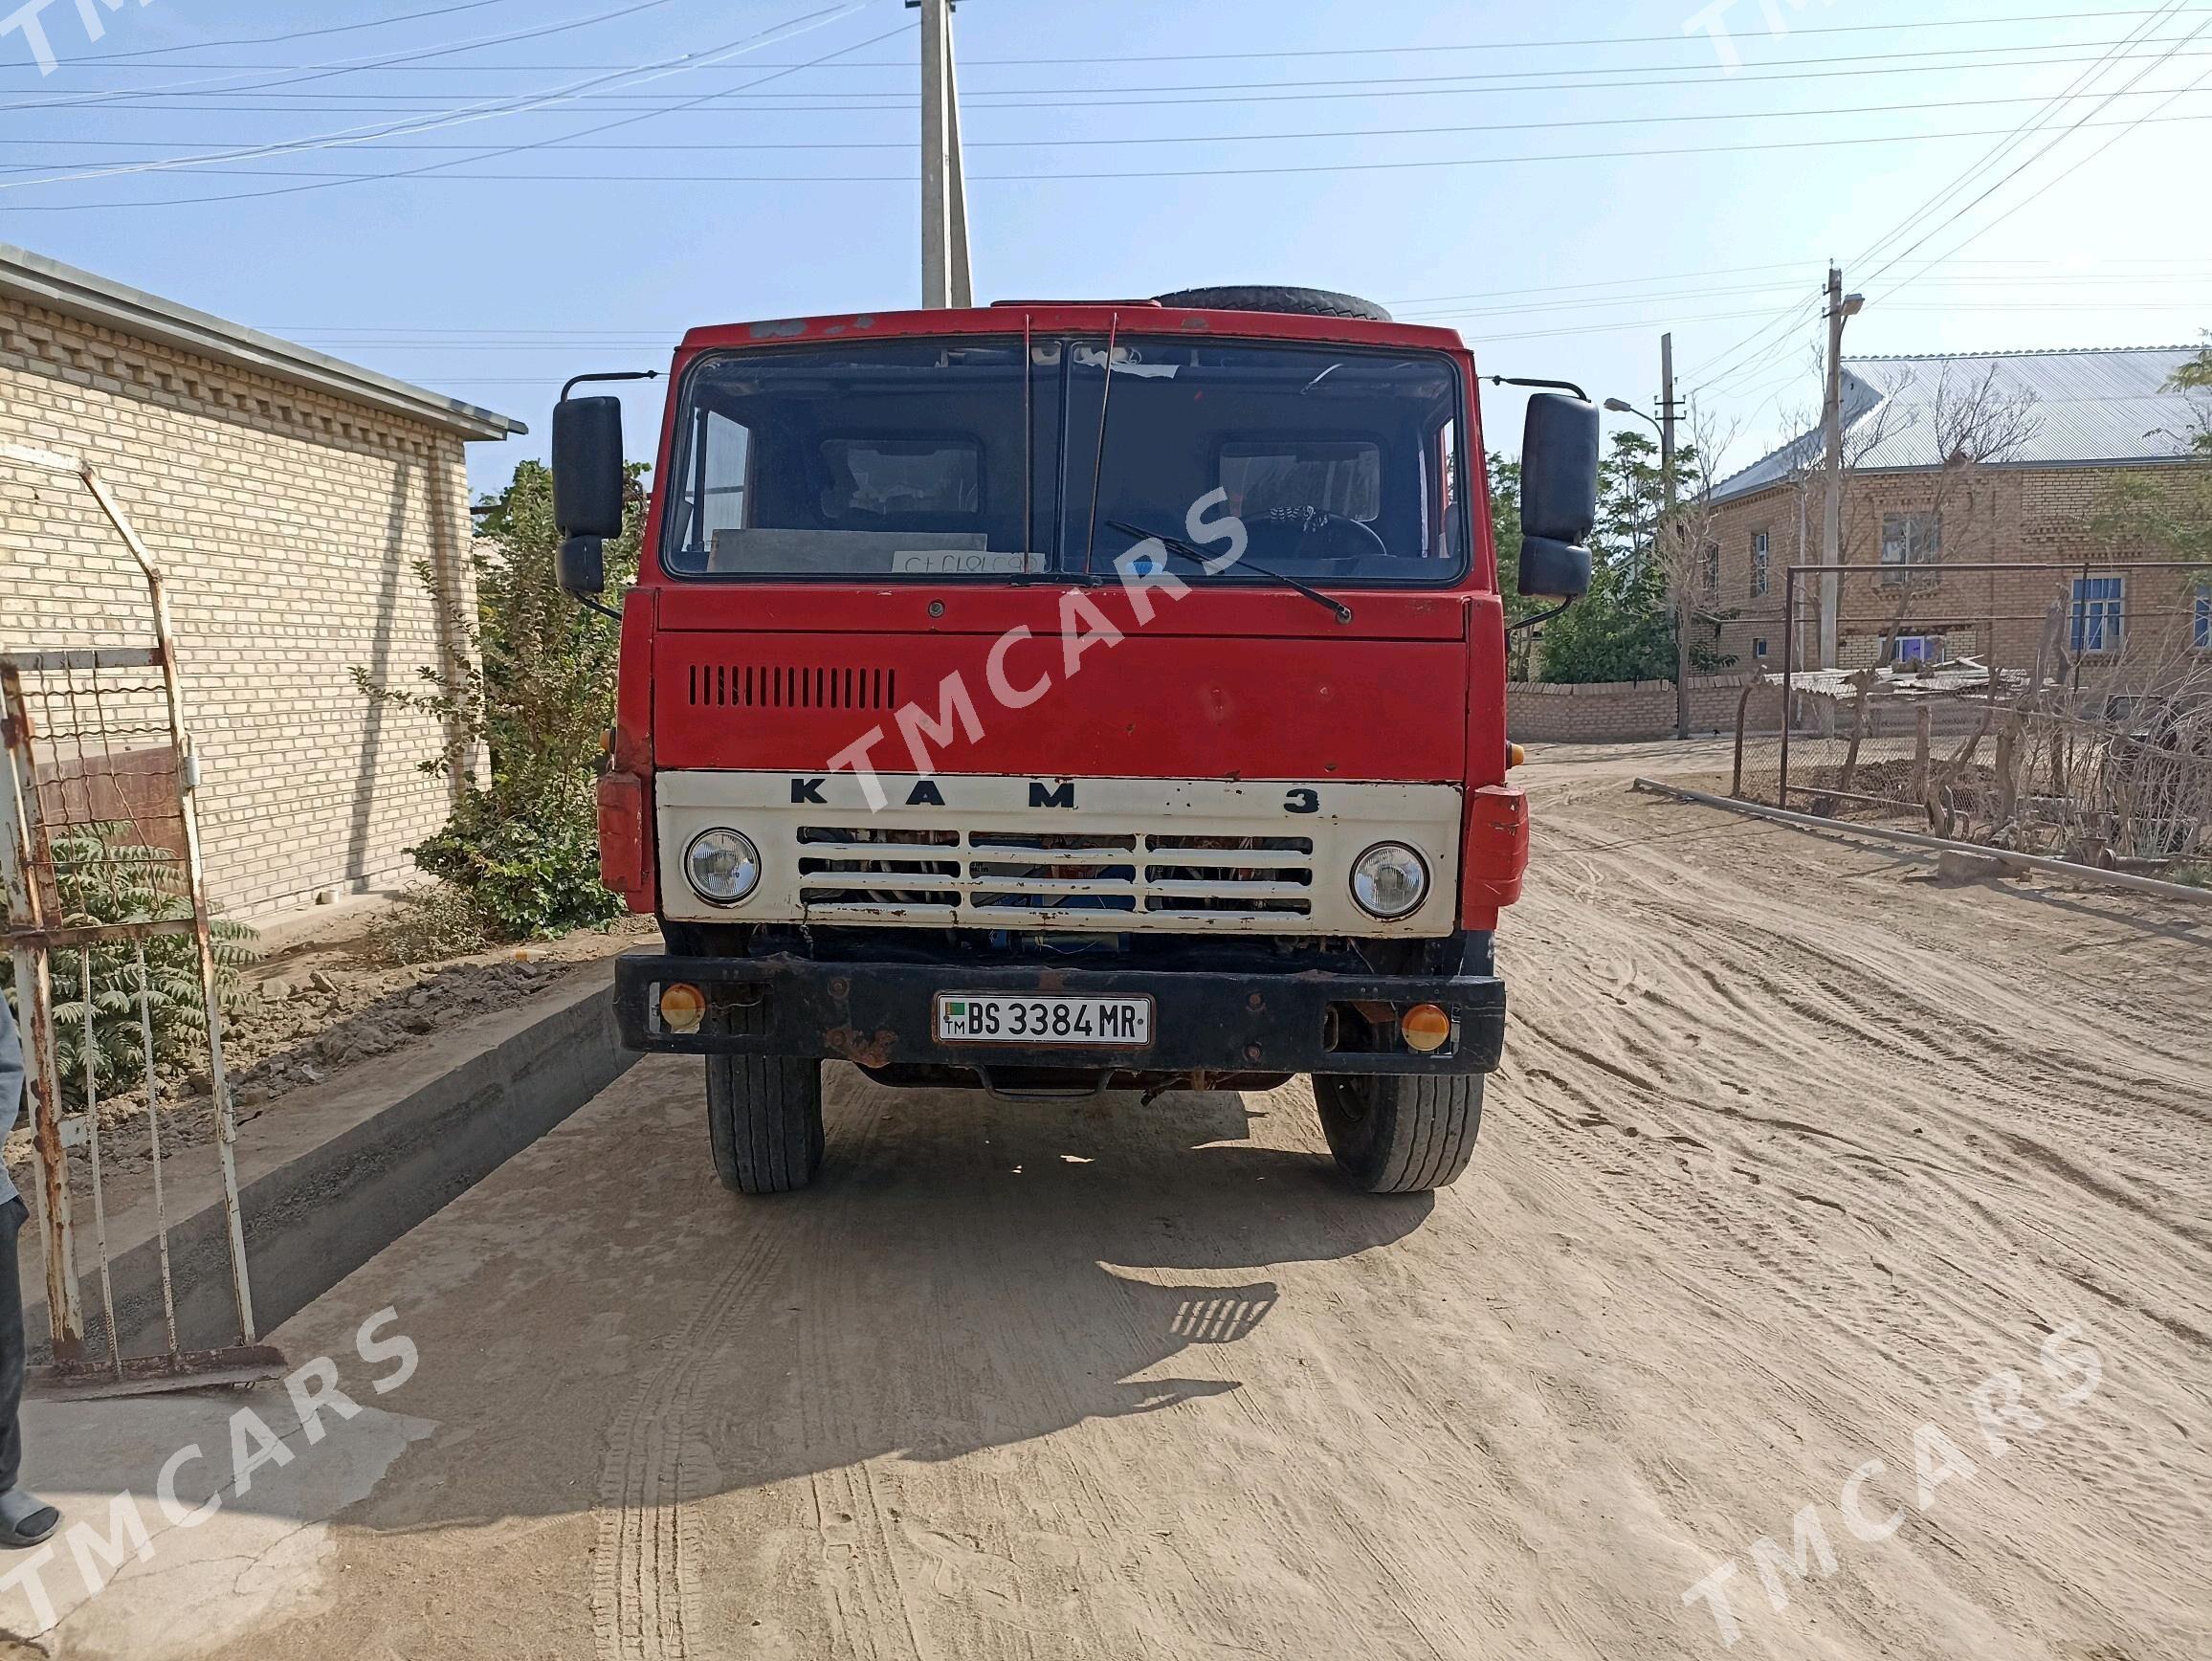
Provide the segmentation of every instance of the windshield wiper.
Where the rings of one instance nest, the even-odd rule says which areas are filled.
[[[1350,624],[1355,614],[1349,607],[1287,574],[1245,557],[1235,563],[1242,568],[1249,568],[1331,610],[1341,624]],[[1191,544],[1178,538],[1143,528],[1119,520],[1107,520],[1108,527],[1138,539],[1161,543],[1165,551],[1178,554],[1198,564],[1203,568],[1210,566],[1210,559]]]

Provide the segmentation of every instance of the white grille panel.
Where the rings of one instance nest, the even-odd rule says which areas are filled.
[[[1448,933],[1454,916],[1461,795],[1454,786],[1114,779],[1044,781],[966,775],[879,777],[884,808],[872,813],[855,776],[685,772],[656,778],[663,909],[674,918],[1029,929],[1381,935]],[[1411,918],[1385,924],[1360,912],[1348,896],[1349,866],[1360,852],[1385,838],[1413,845],[1430,864],[1432,896]],[[756,893],[739,908],[713,908],[692,893],[681,870],[682,852],[700,830],[721,824],[744,830],[761,850],[764,873]]]
[[[1035,922],[1041,914],[1075,914],[1103,922],[1103,914],[1175,913],[1252,919],[1310,917],[1314,878],[1311,839],[1212,838],[1201,849],[1166,837],[1122,838],[966,831],[940,833],[951,846],[915,847],[902,832],[849,826],[800,826],[800,904],[810,913],[830,906],[849,916],[881,910],[908,921],[917,907],[943,911],[945,921],[993,927]],[[1252,850],[1249,863],[1232,844],[1266,840],[1275,846]]]

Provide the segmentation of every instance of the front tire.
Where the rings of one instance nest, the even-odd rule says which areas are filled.
[[[1427,1191],[1451,1184],[1468,1165],[1479,1132],[1484,1085],[1482,1074],[1425,1075],[1404,1074],[1316,1075],[1312,1082],[1322,1126],[1337,1163],[1360,1189],[1379,1194]]]
[[[707,1056],[706,1069],[710,1141],[718,1177],[730,1191],[755,1195],[790,1191],[808,1185],[820,1166],[825,1146],[821,1094],[821,1063],[815,1059],[734,1054]]]

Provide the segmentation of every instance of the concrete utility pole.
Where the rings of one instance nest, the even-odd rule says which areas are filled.
[[[1679,498],[1674,383],[1671,332],[1662,335],[1661,461],[1664,498],[1660,535],[1676,543],[1679,540],[1679,526],[1675,523]],[[1687,552],[1678,545],[1671,545],[1663,567],[1672,573],[1675,595],[1676,663],[1675,691],[1677,739],[1686,741],[1690,735],[1690,701],[1687,682],[1690,665],[1690,631],[1692,620],[1692,594]]]
[[[1842,344],[1844,321],[1863,309],[1863,295],[1844,295],[1841,268],[1831,266],[1828,273],[1826,316],[1827,329],[1824,410],[1825,483],[1819,628],[1820,668],[1836,669],[1839,650],[1839,617],[1843,493]]]
[[[952,21],[953,0],[907,0],[907,6],[920,11],[922,132],[922,303],[925,310],[973,305],[964,193],[964,170],[961,144]]]

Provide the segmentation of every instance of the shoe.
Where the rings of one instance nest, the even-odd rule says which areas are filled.
[[[19,1488],[0,1492],[0,1549],[23,1549],[39,1545],[54,1534],[61,1519],[58,1510]]]

